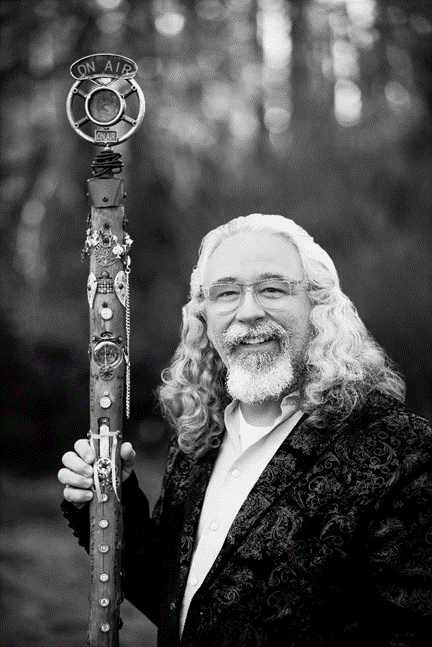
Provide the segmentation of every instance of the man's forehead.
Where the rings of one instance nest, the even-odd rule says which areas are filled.
[[[303,278],[303,269],[300,256],[294,244],[282,235],[265,231],[256,231],[252,232],[239,232],[223,240],[211,255],[204,271],[204,284],[216,282],[227,276],[244,281],[249,280],[257,280],[258,276],[267,275],[282,276],[297,278]]]

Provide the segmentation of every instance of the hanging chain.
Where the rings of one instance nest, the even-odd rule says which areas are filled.
[[[125,313],[126,335],[125,362],[126,360],[126,397],[125,401],[126,417],[128,420],[130,417],[130,396],[131,386],[130,363],[130,289],[129,285],[130,263],[130,256],[128,255],[126,259],[126,266],[125,270],[126,278],[126,306]]]

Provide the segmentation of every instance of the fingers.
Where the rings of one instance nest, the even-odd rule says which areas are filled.
[[[75,472],[70,469],[63,468],[58,471],[58,479],[62,484],[70,487],[83,489],[87,489],[91,488],[93,481],[92,477],[87,477]]]
[[[93,468],[91,464],[94,462],[94,454],[87,440],[81,439],[74,444],[75,452],[68,452],[62,456],[62,462],[64,467],[59,470],[58,475],[58,480],[65,486],[63,494],[65,499],[69,502],[73,503],[80,507],[87,502],[94,496],[90,489],[93,483]]]
[[[90,490],[86,490],[74,488],[67,485],[64,489],[63,494],[65,500],[78,506],[76,507],[81,507],[90,501],[93,497],[93,492]]]
[[[86,439],[80,439],[75,442],[74,447],[75,451],[85,462],[89,464],[93,464],[95,457],[94,453],[92,449],[88,440]]]

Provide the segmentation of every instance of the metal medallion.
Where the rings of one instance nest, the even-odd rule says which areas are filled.
[[[107,582],[109,579],[109,575],[106,573],[101,573],[99,577],[100,581],[105,582]]]
[[[108,527],[109,523],[107,519],[101,519],[99,522],[99,526],[104,529]]]
[[[100,630],[104,633],[106,633],[110,631],[110,627],[111,628],[109,623],[101,623],[100,628]]]
[[[107,267],[115,263],[117,259],[117,257],[113,250],[116,246],[117,241],[115,236],[112,233],[110,229],[108,232],[105,231],[101,233],[98,244],[95,246],[94,251],[95,258],[98,264],[104,267]]]
[[[99,601],[100,605],[103,607],[105,607],[109,606],[110,602],[108,598],[101,598]]]
[[[93,305],[98,285],[97,279],[94,273],[92,272],[91,272],[88,277],[87,284],[87,296],[90,308],[93,308]]]
[[[114,368],[121,363],[123,356],[122,350],[117,343],[110,341],[102,341],[95,345],[93,352],[93,356],[95,363],[104,368],[109,367]]]
[[[102,398],[101,396],[99,403],[101,407],[101,408],[106,409],[110,407],[112,403],[111,399],[109,397],[105,396],[103,396]]]
[[[115,292],[120,302],[124,307],[126,306],[127,292],[127,279],[125,271],[119,271],[115,277],[114,282],[114,286]]]
[[[104,554],[108,552],[109,550],[109,546],[106,544],[100,544],[98,548],[100,552]]]
[[[111,308],[107,307],[103,307],[100,311],[101,318],[106,321],[110,320],[113,316],[113,312]]]

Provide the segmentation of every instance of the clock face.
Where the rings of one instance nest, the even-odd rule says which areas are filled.
[[[101,367],[108,367],[112,368],[120,364],[123,356],[121,348],[116,343],[109,341],[100,341],[95,347],[93,353],[94,361]]]

